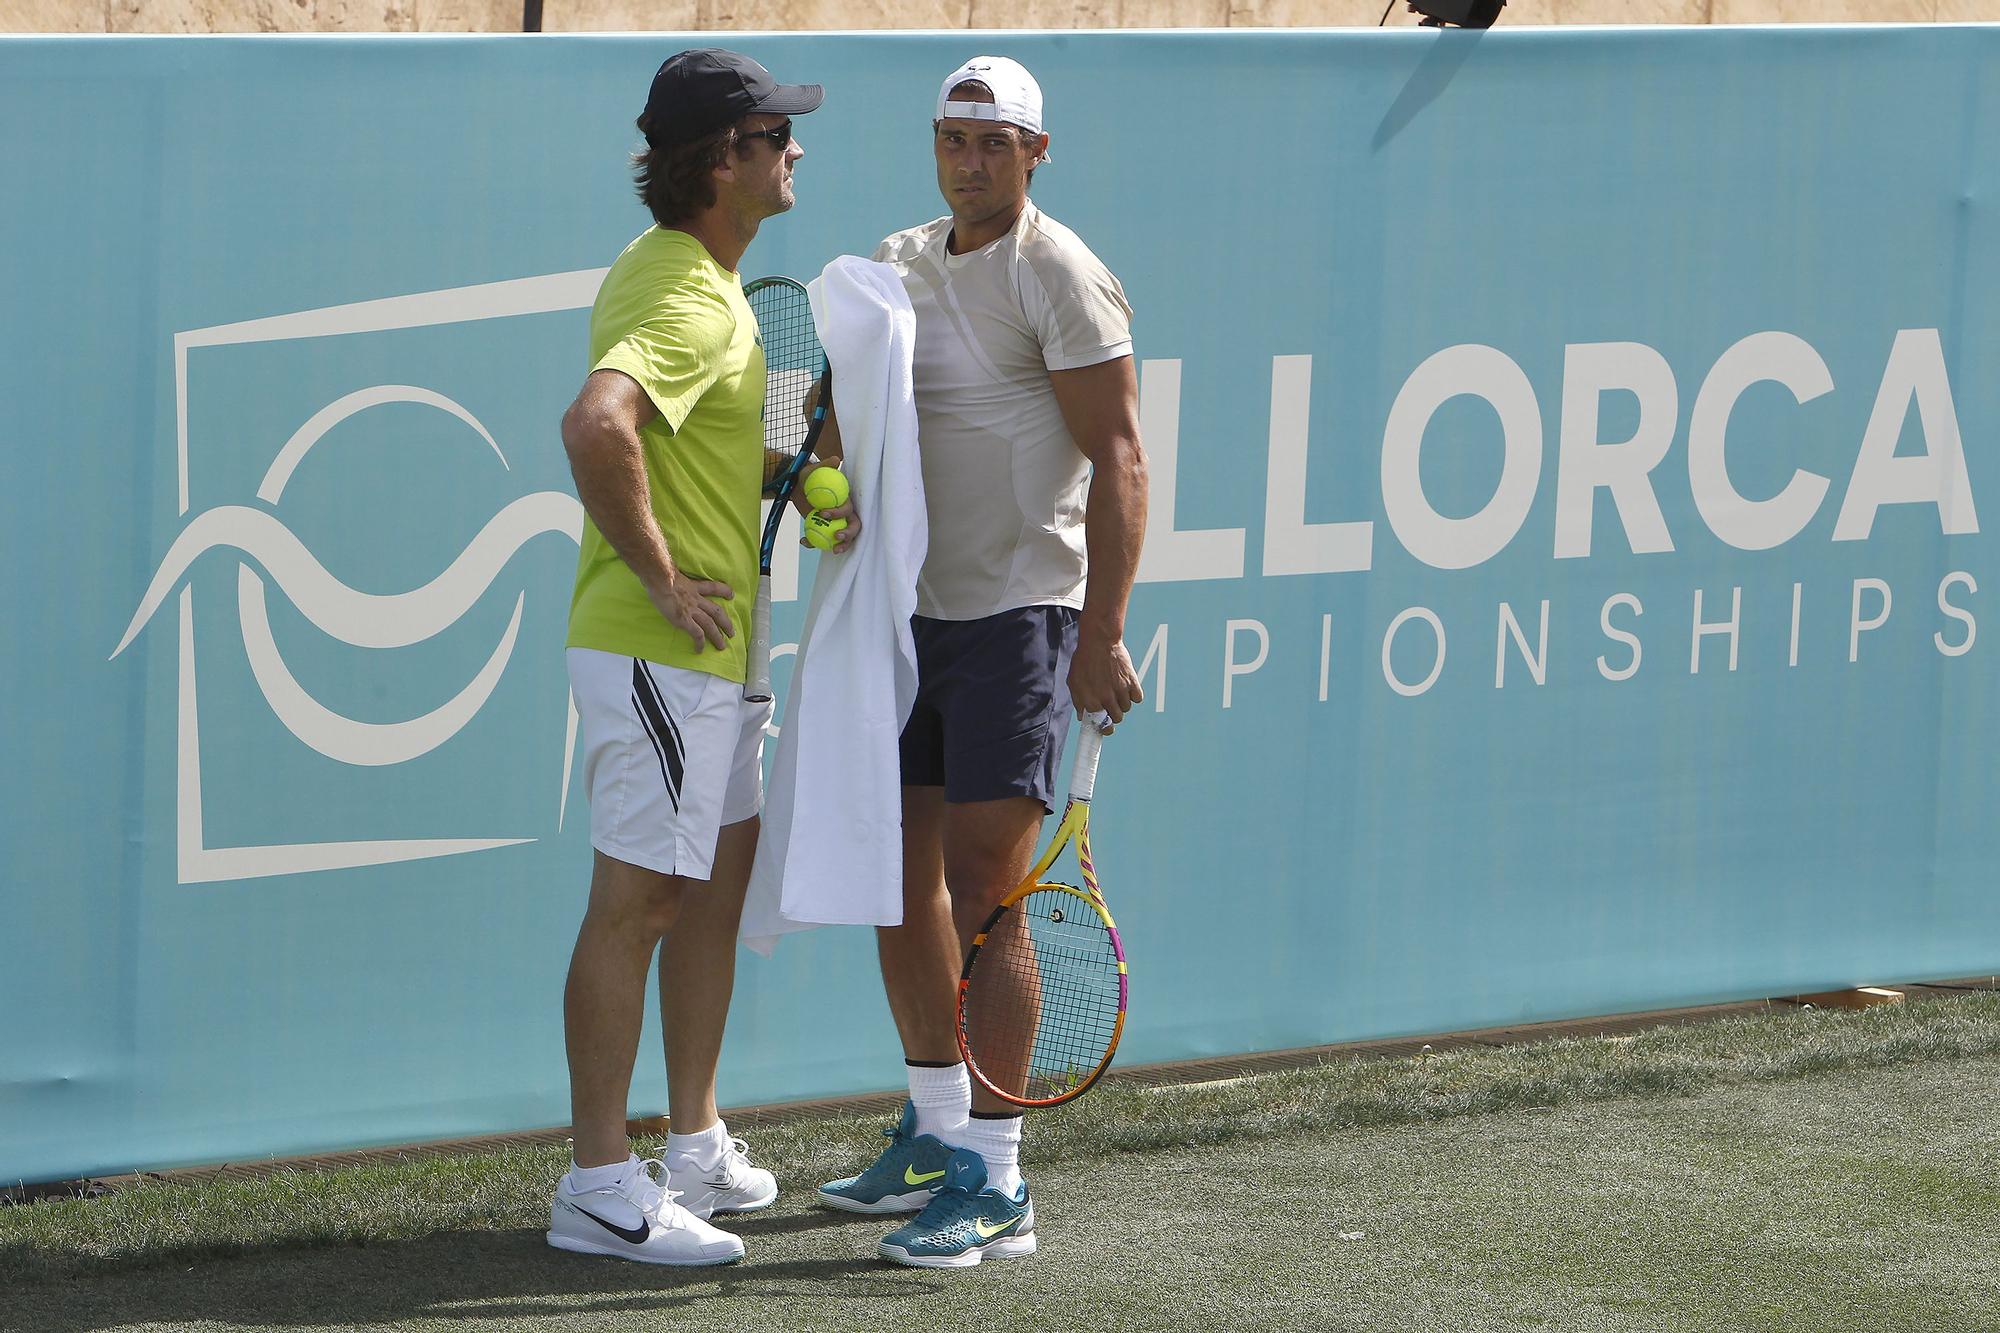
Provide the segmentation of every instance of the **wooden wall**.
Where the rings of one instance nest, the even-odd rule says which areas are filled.
[[[544,28],[549,31],[722,31],[912,28],[1033,28],[1374,26],[1386,0],[961,0],[584,0],[544,0]],[[141,33],[368,31],[498,32],[520,29],[521,0],[0,0],[0,31]],[[2000,0],[1513,0],[1502,21],[1511,27],[1526,24],[2000,21]],[[1407,25],[1416,21],[1398,2],[1389,23]]]

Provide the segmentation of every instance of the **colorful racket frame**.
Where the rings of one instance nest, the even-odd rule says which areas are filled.
[[[1068,801],[1052,841],[1021,882],[991,913],[971,942],[958,985],[956,1031],[958,1044],[970,1076],[990,1093],[1011,1104],[1031,1108],[1054,1106],[1073,1100],[1089,1090],[1111,1064],[1122,1036],[1129,997],[1128,966],[1118,929],[1101,893],[1089,842],[1090,809],[1103,736],[1101,728],[1108,720],[1097,714],[1082,723]],[[1097,1065],[1050,1096],[1027,1096],[996,1085],[982,1070],[968,1038],[968,995],[978,959],[990,934],[1008,912],[1037,891],[1058,891],[1074,896],[1096,913],[1107,933],[1116,964],[1118,1002],[1111,1036]],[[1043,879],[1065,848],[1074,844],[1085,887]]]

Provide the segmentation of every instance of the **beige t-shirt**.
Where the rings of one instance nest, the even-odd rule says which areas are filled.
[[[1085,574],[1084,511],[1089,468],[1062,419],[1048,372],[1098,365],[1131,354],[1130,309],[1119,282],[1074,233],[1028,203],[1011,233],[966,256],[947,254],[950,216],[888,237],[872,257],[897,269],[915,311],[914,383],[930,543],[917,588],[917,614],[947,620],[975,619],[1030,605],[1082,606]]]

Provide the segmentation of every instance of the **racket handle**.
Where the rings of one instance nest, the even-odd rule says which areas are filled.
[[[760,703],[771,700],[771,575],[761,574],[754,607],[743,697],[747,702]]]
[[[1080,727],[1078,748],[1072,771],[1070,796],[1072,800],[1087,802],[1092,799],[1103,739],[1102,728],[1109,719],[1103,713],[1092,713],[1085,716]]]

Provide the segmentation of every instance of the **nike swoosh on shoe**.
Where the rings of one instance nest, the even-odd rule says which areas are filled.
[[[644,1244],[650,1234],[650,1223],[643,1219],[637,1228],[626,1228],[577,1205],[570,1204],[576,1211],[589,1218],[608,1231],[633,1245]]]

